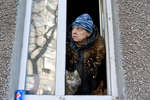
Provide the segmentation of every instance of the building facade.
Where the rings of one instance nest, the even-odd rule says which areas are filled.
[[[19,83],[25,79],[21,79],[23,67],[21,66],[26,66],[22,59],[28,54],[22,53],[25,49],[29,48],[28,52],[32,53],[26,62],[27,62],[27,66],[31,66],[33,67],[28,68],[27,75],[28,75],[26,83],[22,84],[26,85],[26,89],[33,88],[32,94],[47,94],[48,90],[52,95],[55,90],[51,87],[55,87],[55,76],[57,79],[57,68],[49,68],[44,65],[50,65],[55,66],[56,61],[54,59],[60,60],[56,56],[56,46],[57,36],[59,36],[59,29],[56,33],[57,27],[57,22],[60,26],[59,22],[61,18],[57,20],[57,16],[65,14],[61,9],[66,6],[64,3],[61,3],[61,0],[34,0],[30,3],[26,0],[1,0],[0,3],[0,72],[0,100],[14,100],[15,96],[15,92],[18,88],[21,89],[22,85]],[[106,22],[110,22],[112,18],[112,26],[114,50],[115,73],[116,77],[117,93],[117,99],[122,100],[150,100],[150,63],[150,57],[149,53],[150,51],[149,45],[150,37],[150,1],[146,0],[111,0],[111,5],[109,9],[108,5],[109,0],[105,0],[107,4],[103,3],[107,9],[106,18]],[[40,72],[36,72],[33,64],[40,64],[39,71]],[[33,93],[36,89],[34,82],[37,83],[40,88],[37,93]],[[38,80],[39,77],[41,81],[42,80],[48,80],[39,83],[36,81],[32,82],[33,79]],[[45,89],[44,85],[49,85],[46,83],[52,83],[49,87]],[[25,41],[25,37],[30,37],[30,42]],[[49,33],[44,37],[39,37],[45,33]],[[24,35],[30,32],[34,34],[30,35]],[[52,71],[52,75],[51,73],[49,77],[49,71]],[[33,75],[38,75],[35,73],[39,73],[38,77]],[[113,16],[109,16],[111,11],[112,15]],[[39,38],[31,38],[36,36]],[[28,48],[25,46],[30,44]],[[36,44],[38,45],[32,45],[32,43]],[[29,24],[31,20],[32,24]],[[35,50],[37,52],[31,52]],[[53,62],[49,62],[50,59]],[[60,6],[59,4],[64,4]],[[25,25],[30,25],[30,27]],[[61,52],[64,53],[64,51]],[[53,78],[50,77],[53,76]]]

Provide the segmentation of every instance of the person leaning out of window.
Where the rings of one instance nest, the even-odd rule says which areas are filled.
[[[88,95],[93,94],[92,90],[93,91],[97,89],[100,83],[98,79],[98,69],[103,66],[101,66],[102,60],[105,59],[105,51],[104,40],[100,35],[97,28],[94,24],[89,14],[85,13],[75,19],[75,20],[72,24],[72,28],[68,35],[67,33],[66,56],[66,69],[69,71],[77,70],[81,79],[81,83],[76,93],[74,94],[79,95]]]

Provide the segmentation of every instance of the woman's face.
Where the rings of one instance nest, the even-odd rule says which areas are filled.
[[[78,26],[73,26],[72,29],[72,39],[76,42],[81,42],[85,40],[88,40],[86,39],[90,36],[90,32],[88,32],[84,29]]]

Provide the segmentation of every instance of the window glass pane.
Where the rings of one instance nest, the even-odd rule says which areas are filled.
[[[27,95],[28,94],[48,94],[50,95],[55,93],[55,77],[56,69],[55,71],[56,61],[56,41],[57,17],[57,0],[33,0],[32,9],[31,29],[30,32],[30,41],[28,51],[27,71],[26,78],[26,83],[25,87]]]

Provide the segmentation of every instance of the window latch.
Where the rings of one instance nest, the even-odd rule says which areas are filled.
[[[119,100],[119,97],[115,96],[113,96],[113,100]]]

